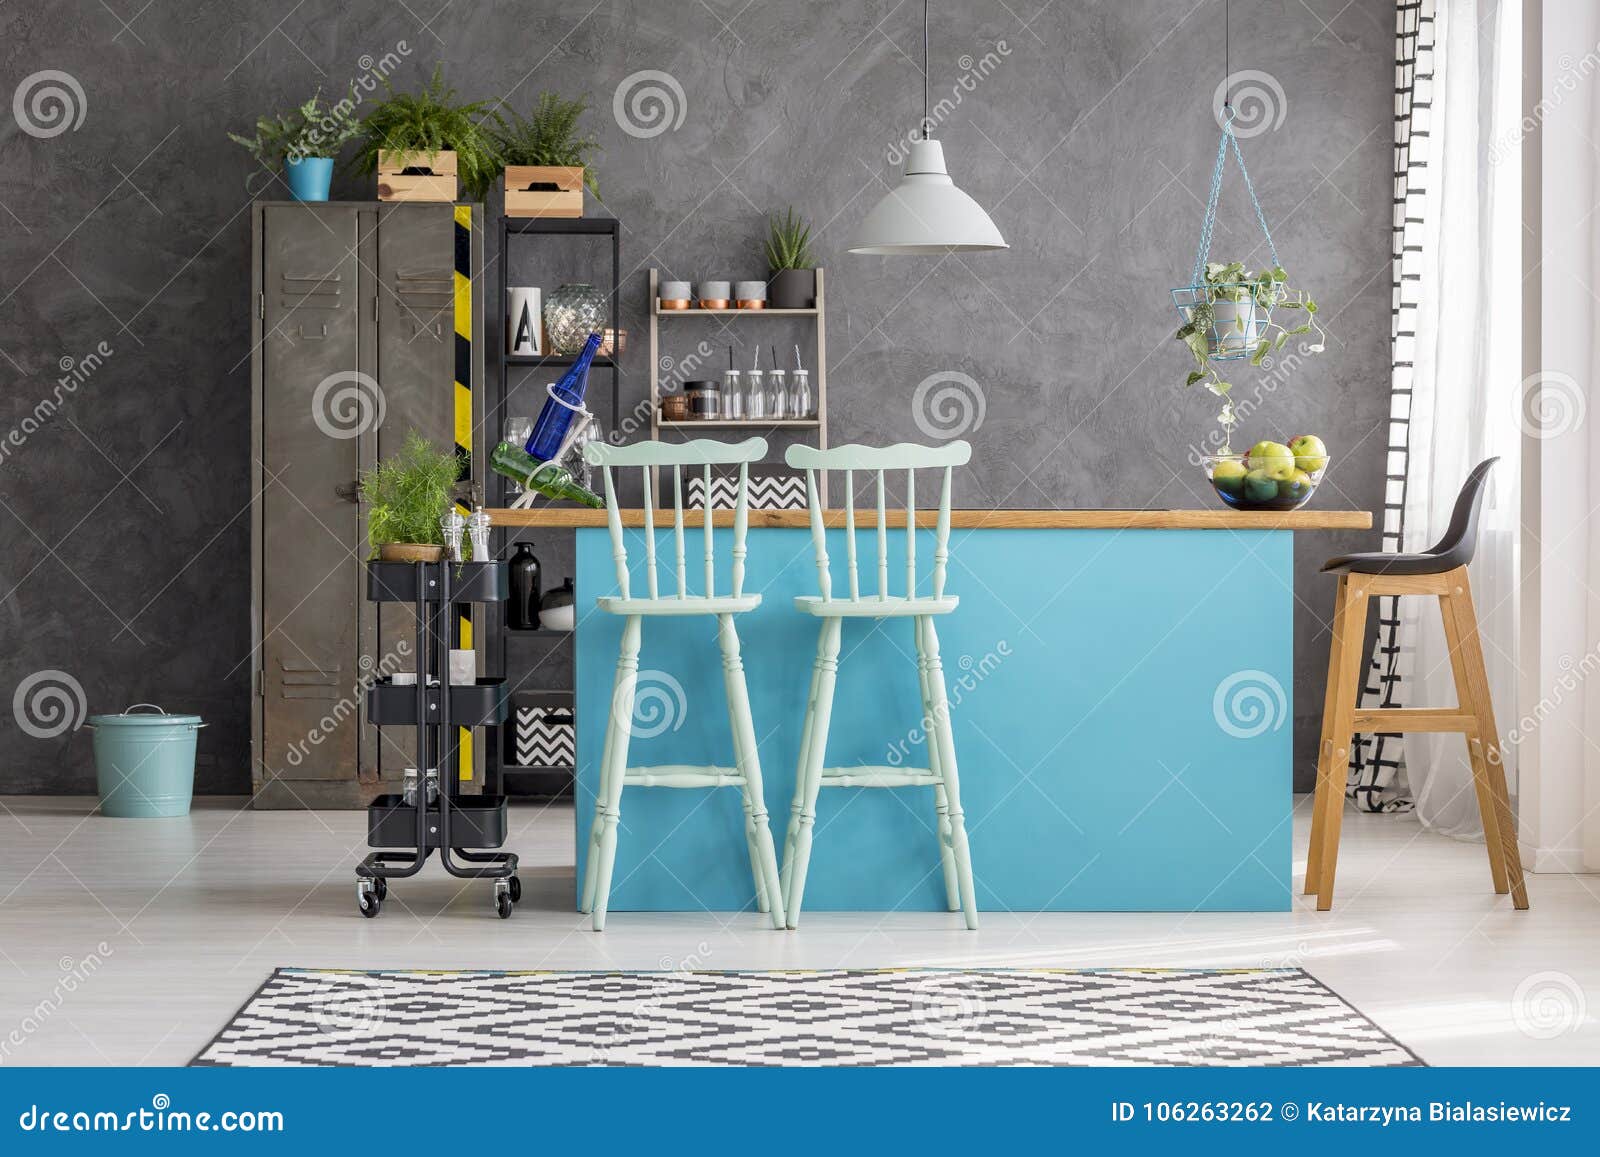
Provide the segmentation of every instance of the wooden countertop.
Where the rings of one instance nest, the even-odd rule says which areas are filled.
[[[1170,529],[1295,530],[1369,529],[1373,523],[1370,511],[1310,509],[1282,512],[1242,512],[1219,507],[1207,509],[1151,510],[1084,509],[1080,510],[951,510],[951,526],[960,529]],[[531,509],[494,508],[487,510],[495,526],[548,528],[605,527],[608,513],[587,508],[542,506]],[[753,528],[808,528],[810,518],[805,510],[749,510],[748,525]],[[624,527],[643,527],[644,510],[631,507],[620,512]],[[856,526],[866,528],[876,527],[876,510],[856,510]],[[917,511],[917,526],[932,528],[938,519],[936,509]],[[674,522],[672,509],[657,509],[654,518],[657,528],[670,528]],[[826,526],[837,527],[845,525],[845,511],[832,509],[824,514]],[[733,511],[720,509],[713,514],[714,526],[732,526]],[[889,511],[886,524],[891,527],[904,527],[904,510]],[[685,510],[685,526],[702,526],[703,512]]]

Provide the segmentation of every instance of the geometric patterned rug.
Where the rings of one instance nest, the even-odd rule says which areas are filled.
[[[1112,1066],[1418,1066],[1421,1060],[1305,971],[1296,968],[1231,970],[871,969],[808,971],[356,971],[279,968],[192,1063],[203,1066],[427,1066],[454,1065],[591,1066]]]

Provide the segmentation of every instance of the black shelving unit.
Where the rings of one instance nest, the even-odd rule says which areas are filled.
[[[512,218],[500,217],[499,282],[502,313],[509,289],[511,245],[525,238],[572,236],[609,240],[611,264],[609,325],[619,335],[621,314],[620,222],[614,218]],[[485,754],[486,789],[501,793],[543,796],[569,794],[574,767],[524,766],[506,762],[504,744],[497,739]],[[506,419],[510,375],[513,370],[562,368],[573,363],[572,355],[514,355],[507,353],[503,332],[498,343],[497,395],[493,398],[493,439],[498,440]],[[504,615],[498,611],[494,635],[498,669],[511,685],[507,640],[516,637],[520,646],[546,647],[567,645],[572,632],[540,629],[514,630],[504,625]],[[595,356],[590,368],[610,373],[609,435],[620,424],[621,350],[617,348],[612,356]],[[509,505],[509,481],[497,473],[491,473],[490,503],[496,506]],[[495,557],[502,557],[512,537],[506,528],[496,528],[492,541]],[[570,692],[571,688],[541,687],[522,689],[530,691],[558,690]],[[589,398],[595,397],[595,380],[591,375]]]
[[[356,866],[358,909],[367,918],[378,916],[391,880],[416,875],[436,849],[446,870],[455,877],[493,879],[495,908],[500,918],[508,918],[521,893],[516,854],[490,851],[503,845],[508,827],[504,794],[461,795],[457,728],[476,727],[497,731],[509,714],[510,695],[503,678],[478,679],[473,684],[449,684],[450,627],[453,603],[495,604],[509,597],[505,563],[397,563],[372,560],[367,564],[367,599],[378,602],[411,603],[415,609],[416,684],[400,686],[388,678],[377,681],[367,690],[367,716],[375,726],[415,727],[417,778],[411,800],[400,794],[379,795],[368,807],[368,845],[374,849]],[[428,770],[438,769],[437,796],[430,799]]]

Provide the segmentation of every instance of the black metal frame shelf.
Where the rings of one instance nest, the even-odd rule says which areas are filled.
[[[610,420],[605,432],[615,431],[620,423],[621,363],[621,305],[620,222],[615,218],[512,218],[500,217],[500,308],[503,315],[509,287],[509,248],[513,237],[585,236],[611,239],[610,324],[618,345],[611,356],[595,356],[591,366],[611,373]],[[510,371],[570,366],[575,359],[569,355],[509,355],[502,333],[498,346],[497,394],[493,400],[493,438],[497,442],[504,427]],[[531,772],[551,777],[564,774],[569,785],[575,768],[525,768],[504,763],[501,742],[491,743],[485,757],[486,790],[505,791],[505,776]],[[503,611],[499,611],[493,632],[498,670],[510,686],[512,679],[508,666],[507,641],[510,637],[554,639],[571,636],[572,632],[541,629],[514,629],[505,625]],[[508,480],[497,474],[491,474],[491,505],[508,505]],[[497,558],[507,547],[506,527],[493,530],[493,544]],[[511,692],[513,704],[519,692]],[[550,688],[570,692],[571,688]]]

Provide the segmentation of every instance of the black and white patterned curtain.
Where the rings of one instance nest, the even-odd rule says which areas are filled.
[[[1433,108],[1435,0],[1398,0],[1396,7],[1394,180],[1392,232],[1392,376],[1381,550],[1395,553],[1402,549],[1418,301],[1428,189],[1427,144]],[[1402,737],[1396,733],[1354,736],[1346,793],[1358,809],[1375,812],[1409,810],[1412,805],[1402,775]],[[1398,597],[1378,598],[1377,632],[1360,697],[1361,708],[1391,708],[1403,705],[1404,657]]]

